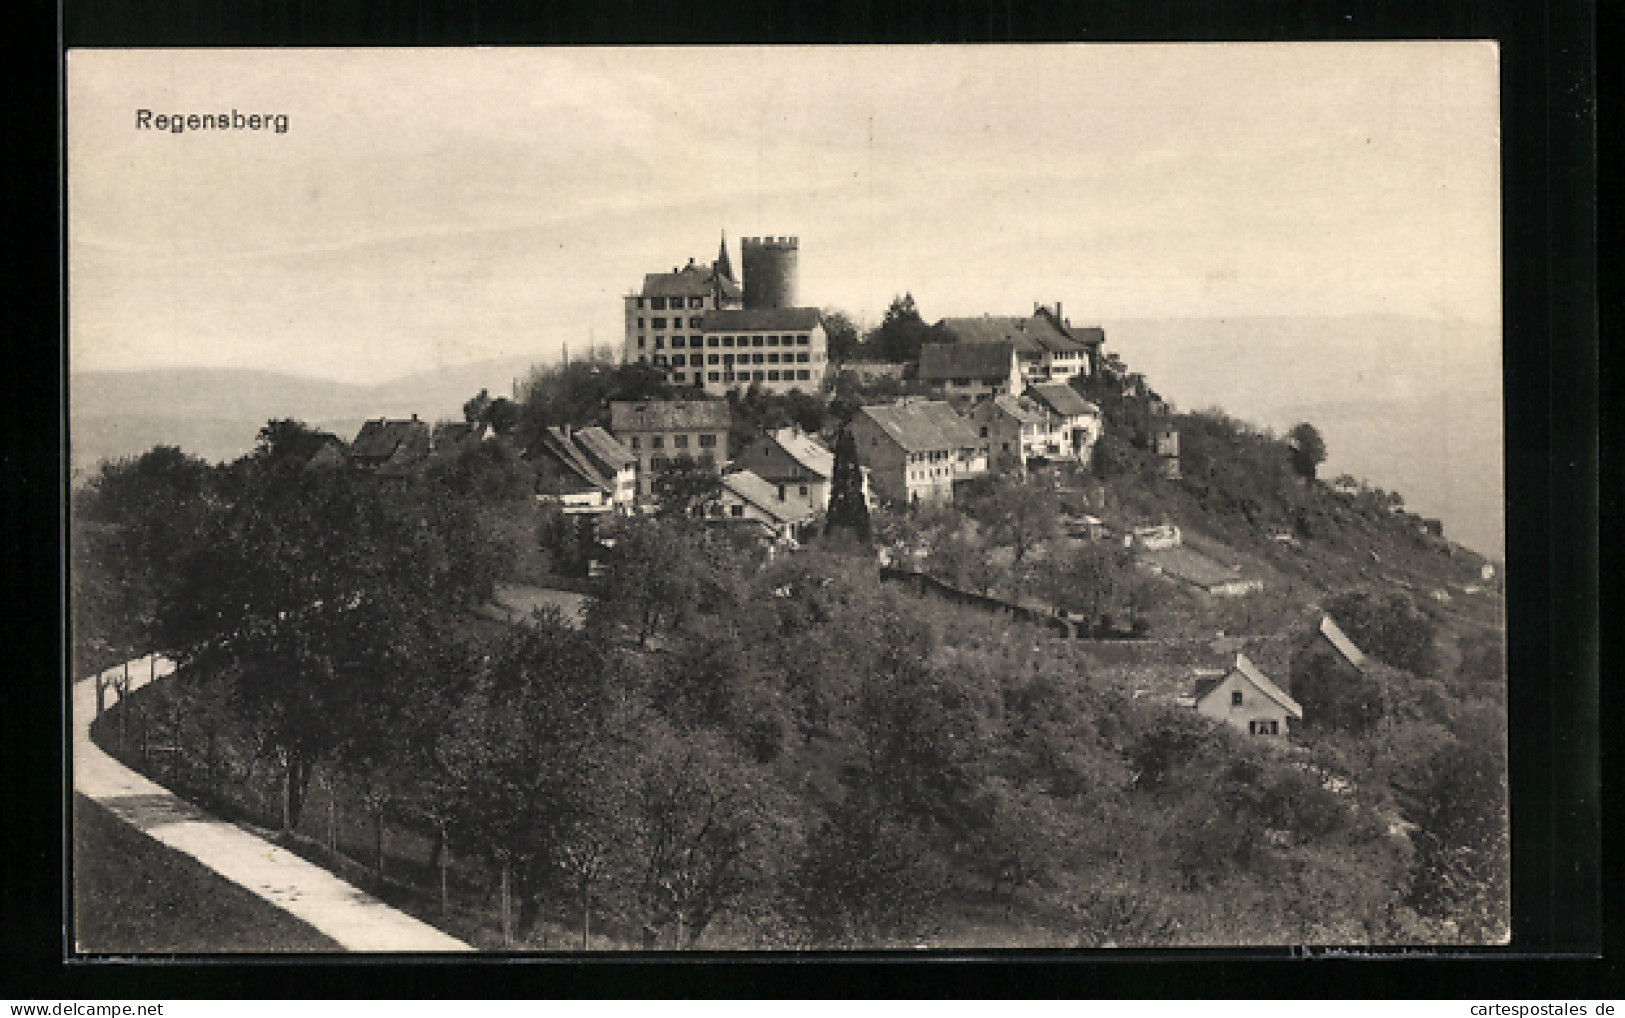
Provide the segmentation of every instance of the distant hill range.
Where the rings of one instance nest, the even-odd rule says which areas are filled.
[[[258,431],[272,418],[293,418],[330,431],[349,441],[367,418],[416,416],[429,421],[462,418],[462,405],[484,387],[494,396],[511,396],[514,380],[528,376],[535,359],[502,359],[416,373],[375,385],[361,385],[266,371],[204,368],[160,369],[125,372],[75,372],[70,378],[70,458],[76,475],[104,460],[139,454],[159,444],[169,444],[214,462],[233,459],[251,450]]]

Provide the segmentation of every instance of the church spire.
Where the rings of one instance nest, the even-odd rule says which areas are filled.
[[[723,231],[719,251],[719,256],[713,267],[715,274],[737,284],[738,281],[733,272],[726,245],[725,231]]]

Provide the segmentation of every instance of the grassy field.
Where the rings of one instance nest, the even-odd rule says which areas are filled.
[[[76,793],[73,804],[73,930],[77,948],[86,953],[147,954],[333,952],[341,947],[313,928],[189,858],[166,847],[117,819],[104,809]]]

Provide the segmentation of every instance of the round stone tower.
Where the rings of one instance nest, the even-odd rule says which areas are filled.
[[[798,237],[743,237],[741,244],[743,279],[743,306],[747,309],[787,308],[797,306],[798,260]]]

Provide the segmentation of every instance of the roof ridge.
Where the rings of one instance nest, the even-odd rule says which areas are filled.
[[[1278,687],[1242,652],[1237,652],[1235,666],[1244,676],[1269,697],[1300,719],[1303,715],[1303,709],[1293,698]]]

